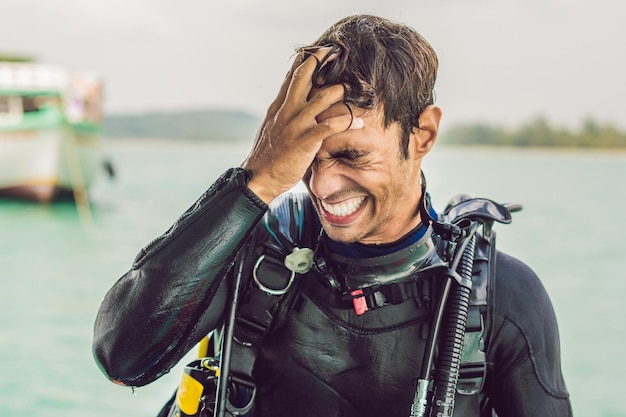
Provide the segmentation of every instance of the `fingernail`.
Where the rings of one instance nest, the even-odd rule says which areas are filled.
[[[364,127],[364,123],[363,119],[359,118],[360,117],[355,117],[352,121],[350,128],[353,129],[360,129]]]

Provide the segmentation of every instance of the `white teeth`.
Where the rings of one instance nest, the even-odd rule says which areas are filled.
[[[359,197],[347,200],[340,203],[332,204],[322,201],[321,200],[321,204],[326,211],[335,216],[341,216],[341,217],[349,215],[355,212],[361,205],[365,199],[365,197]]]

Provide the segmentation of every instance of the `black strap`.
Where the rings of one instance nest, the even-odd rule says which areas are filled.
[[[292,272],[286,268],[281,260],[270,254],[263,254],[258,259],[255,265],[255,276],[241,300],[235,321],[234,338],[235,343],[232,350],[231,371],[241,378],[252,378],[252,371],[257,355],[258,344],[268,332],[273,323],[278,309],[286,293],[273,291],[286,287],[292,278]]]

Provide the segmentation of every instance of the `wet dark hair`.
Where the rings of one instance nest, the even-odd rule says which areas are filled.
[[[323,47],[332,47],[339,55],[328,63],[320,62],[313,78],[314,87],[321,87],[342,82],[346,87],[345,103],[370,110],[381,104],[384,112],[383,120],[385,128],[397,121],[402,131],[401,147],[403,156],[408,158],[408,141],[413,128],[419,128],[419,116],[426,107],[434,103],[434,88],[438,65],[437,55],[428,42],[412,28],[383,18],[369,15],[355,15],[343,19],[332,26],[314,43],[298,50],[306,55],[312,53]]]

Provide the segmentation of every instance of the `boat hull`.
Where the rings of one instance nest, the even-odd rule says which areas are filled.
[[[102,165],[102,153],[99,137],[90,132],[82,131],[69,126],[60,126],[43,129],[0,132],[0,196],[34,200],[40,202],[48,202],[61,197],[74,195],[78,192],[84,193],[92,183]]]

